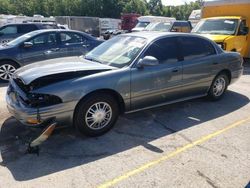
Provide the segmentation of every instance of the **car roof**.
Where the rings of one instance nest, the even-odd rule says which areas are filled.
[[[19,25],[57,25],[52,23],[48,23],[42,22],[44,23],[38,22],[35,22],[31,23],[14,23],[3,25],[6,26]]]
[[[215,19],[240,19],[243,17],[241,16],[216,16],[218,17],[214,17],[202,18],[206,20],[208,19],[212,19],[210,20]]]
[[[87,33],[80,31],[76,30],[64,29],[42,29],[40,30],[36,30],[31,32],[36,32],[38,34],[49,32],[73,32],[78,33],[84,35],[84,36],[90,38],[88,39],[93,39],[93,40],[96,38]]]
[[[191,21],[181,20],[177,20],[173,22],[180,23],[189,23]]]
[[[135,32],[124,34],[122,35],[130,36],[141,37],[151,41],[156,39],[159,38],[166,36],[166,37],[169,36],[169,37],[172,36],[192,36],[201,38],[206,39],[207,39],[207,38],[200,36],[196,34],[187,33],[177,32],[167,32],[151,31],[143,31],[141,32]]]
[[[62,32],[60,31],[67,32],[74,32],[88,34],[81,31],[66,29],[68,30],[64,29],[42,29],[40,30],[36,30],[37,33],[54,32]]]

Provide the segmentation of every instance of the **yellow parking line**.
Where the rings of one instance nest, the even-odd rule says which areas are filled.
[[[147,163],[142,165],[135,169],[127,172],[124,174],[106,182],[98,186],[98,188],[107,188],[116,184],[128,178],[146,170],[147,169],[156,165],[162,162],[167,160],[172,157],[176,156],[176,155],[185,151],[195,146],[205,142],[227,131],[231,129],[241,125],[249,121],[250,121],[250,117],[236,122],[222,129],[210,134],[203,137],[193,142],[183,146],[168,154],[160,158]]]

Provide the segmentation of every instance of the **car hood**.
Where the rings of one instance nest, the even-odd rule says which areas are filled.
[[[144,30],[146,28],[142,27],[136,27],[132,29],[132,32],[139,32]]]
[[[210,39],[211,40],[212,40],[216,42],[222,42],[226,39],[232,36],[230,35],[220,35],[206,34],[198,34],[200,35]]]
[[[14,47],[12,46],[10,46],[1,44],[0,47],[1,52],[4,50],[10,49]]]
[[[60,58],[49,60],[43,61],[31,64],[23,67],[17,70],[13,76],[13,78],[20,78],[26,86],[35,80],[42,78],[49,77],[47,78],[53,79],[53,75],[59,75],[62,77],[65,75],[69,76],[67,77],[72,77],[72,75],[77,74],[78,78],[80,75],[84,76],[92,74],[99,72],[115,69],[117,69],[117,68],[86,60],[81,56],[79,57]]]

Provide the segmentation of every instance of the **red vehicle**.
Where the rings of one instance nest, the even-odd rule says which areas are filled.
[[[122,22],[121,25],[121,30],[125,30],[130,31],[134,28],[138,21],[137,22],[137,18],[141,16],[140,14],[132,13],[125,13],[127,14],[122,14],[121,17]]]

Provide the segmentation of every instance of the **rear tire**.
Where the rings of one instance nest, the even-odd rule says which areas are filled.
[[[226,91],[229,84],[229,80],[228,76],[224,73],[220,73],[222,74],[217,75],[213,82],[212,83],[210,87],[210,89],[208,93],[209,100],[210,99],[214,101],[218,100],[222,98],[225,92]]]
[[[82,133],[88,136],[99,136],[105,133],[111,129],[114,125],[117,120],[119,113],[119,108],[116,100],[110,95],[104,93],[102,94],[95,94],[85,99],[78,104],[74,117],[74,124],[77,129]]]
[[[11,61],[1,61],[0,64],[0,82],[5,83],[9,82],[10,79],[13,74],[19,67],[17,64]]]

